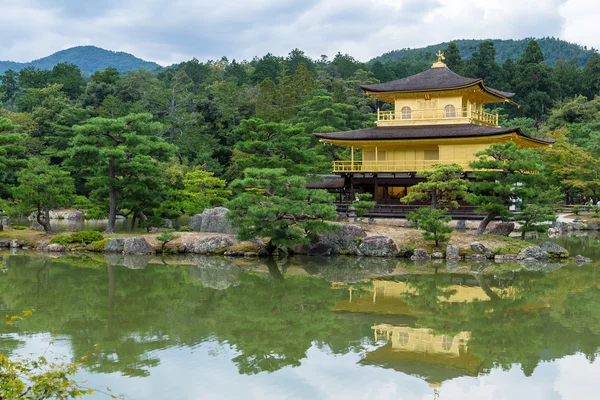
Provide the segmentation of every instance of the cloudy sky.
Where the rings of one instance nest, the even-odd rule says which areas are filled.
[[[0,0],[0,60],[30,61],[76,45],[94,45],[108,49],[129,52],[139,57],[166,65],[196,57],[202,61],[222,57],[246,59],[269,52],[283,56],[295,47],[314,57],[325,54],[331,57],[338,52],[348,53],[363,61],[391,50],[408,47],[419,47],[459,38],[514,38],[552,36],[591,47],[600,48],[600,1],[596,0],[220,0]]]

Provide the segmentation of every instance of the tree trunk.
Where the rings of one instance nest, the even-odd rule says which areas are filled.
[[[482,220],[477,229],[475,233],[475,236],[481,236],[485,231],[488,225],[496,216],[495,214],[491,213],[490,213]]]
[[[41,205],[39,201],[37,205],[36,219],[37,223],[41,225],[44,229],[45,233],[49,233],[51,232],[51,228],[49,220],[49,211],[48,207],[45,207],[44,213],[45,221],[43,221],[41,217],[42,214]]]
[[[435,209],[437,205],[437,190],[434,190],[430,193],[432,193],[431,198],[431,209]]]
[[[134,232],[136,220],[137,218],[137,213],[134,212],[132,215],[131,225],[130,228],[130,232]]]
[[[117,193],[115,183],[116,183],[115,160],[113,156],[109,156],[109,168],[108,172],[109,176],[109,211],[107,229],[106,227],[105,233],[114,233],[115,223],[116,223],[117,205]]]

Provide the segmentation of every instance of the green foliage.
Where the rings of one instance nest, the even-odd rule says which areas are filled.
[[[187,225],[184,225],[179,228],[179,232],[193,232],[193,228],[191,226]]]
[[[529,205],[526,205],[521,208],[521,212],[514,217],[521,225],[521,238],[524,240],[527,232],[546,232],[550,226],[544,222],[556,221],[556,219],[551,208],[538,205],[533,204]]]
[[[418,228],[424,231],[423,235],[425,239],[435,241],[435,246],[438,247],[440,242],[445,242],[450,238],[446,233],[450,233],[454,230],[445,224],[452,219],[448,216],[444,217],[444,215],[449,210],[445,209],[433,209],[429,207],[422,207],[407,215],[407,219],[413,223]]]
[[[325,221],[335,219],[336,214],[332,196],[324,190],[310,190],[305,187],[307,179],[297,176],[288,176],[286,169],[267,169],[249,168],[244,171],[244,178],[236,180],[231,183],[231,188],[240,194],[226,205],[231,210],[226,216],[237,230],[237,234],[240,240],[248,240],[256,237],[263,238],[270,238],[273,245],[290,247],[296,245],[306,243],[318,236],[329,232],[334,228]]]
[[[430,202],[432,208],[443,207],[458,208],[457,198],[464,198],[467,194],[468,185],[467,181],[460,176],[464,171],[458,164],[445,164],[437,163],[432,165],[432,170],[419,171],[418,174],[426,178],[426,182],[420,182],[412,187],[412,192],[400,200],[404,203],[412,203],[425,200]]]
[[[70,244],[82,244],[86,245],[94,242],[98,242],[104,240],[104,236],[100,232],[94,231],[81,231],[77,232],[74,232],[68,235],[58,235],[53,237],[49,242],[59,244],[66,246]]]
[[[183,181],[183,208],[188,215],[193,215],[201,213],[207,208],[211,208],[223,205],[231,195],[231,190],[226,189],[227,182],[214,176],[214,173],[202,170],[197,170],[186,173]]]
[[[356,194],[356,199],[353,200],[351,204],[355,209],[356,215],[360,217],[364,215],[370,211],[375,207],[376,203],[375,201],[369,201],[373,196],[369,193],[363,193],[359,194]]]
[[[101,239],[103,240],[94,241],[92,246],[91,251],[96,252],[103,252],[106,245],[111,239]]]
[[[11,228],[11,229],[16,230],[25,230],[29,228],[25,226],[23,226],[17,225],[13,225]]]
[[[157,240],[161,242],[161,250],[164,251],[165,249],[166,244],[180,237],[180,235],[174,234],[175,230],[173,229],[166,229],[162,230],[161,234],[156,237],[156,241]]]

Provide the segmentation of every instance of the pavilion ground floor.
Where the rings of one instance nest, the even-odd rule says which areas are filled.
[[[357,199],[357,194],[370,193],[377,206],[365,216],[376,218],[403,218],[409,213],[420,207],[428,205],[428,203],[412,204],[404,204],[400,200],[411,192],[413,186],[420,182],[424,182],[425,178],[419,176],[415,173],[340,173],[336,175],[325,175],[322,182],[315,182],[308,187],[325,189],[336,195],[336,204],[340,213],[347,213],[353,201]],[[464,199],[458,198],[459,208],[447,212],[455,219],[481,219],[485,216],[475,212],[475,207],[467,203]],[[471,174],[465,172],[464,179],[475,179]]]

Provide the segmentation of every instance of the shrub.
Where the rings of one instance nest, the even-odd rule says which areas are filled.
[[[25,226],[14,225],[13,227],[12,225],[12,229],[15,230],[24,230],[29,229]]]
[[[415,247],[413,246],[405,246],[400,248],[399,247],[398,256],[404,258],[409,258],[413,256],[414,254]]]
[[[178,230],[181,232],[193,232],[193,228],[192,227],[188,225],[183,225],[185,226],[180,226],[182,227]]]
[[[60,244],[65,246],[76,243],[81,244],[88,244],[99,241],[103,241],[104,237],[100,232],[94,231],[82,231],[80,232],[75,232],[69,235],[58,235],[52,238],[50,241],[51,244]]]
[[[414,223],[416,227],[424,231],[422,236],[426,239],[435,241],[435,246],[438,247],[440,242],[444,242],[448,240],[449,236],[445,234],[452,232],[454,230],[445,224],[451,220],[449,216],[444,217],[444,215],[447,211],[447,209],[432,209],[428,207],[422,207],[411,213],[407,217],[407,219]]]
[[[91,251],[96,252],[103,252],[105,245],[112,239],[104,239],[102,240],[101,240],[94,242],[92,246]]]
[[[574,214],[577,215],[578,215],[580,211],[581,213],[581,207],[579,206],[573,206],[575,207],[571,207],[573,208],[571,209]]]
[[[49,243],[52,244],[59,244],[65,246],[66,246],[71,243],[70,240],[70,235],[57,235],[52,238]]]
[[[106,217],[106,213],[105,211],[98,208],[92,208],[88,210],[85,213],[82,218],[86,220],[93,219],[102,219]]]

